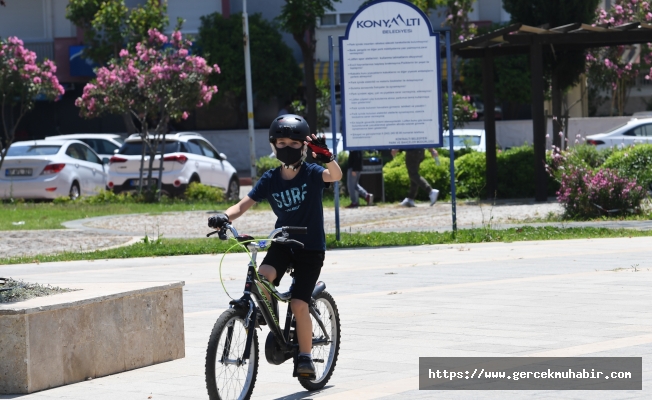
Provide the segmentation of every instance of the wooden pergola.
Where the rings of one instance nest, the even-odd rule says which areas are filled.
[[[541,27],[534,27],[517,23],[465,41],[456,43],[451,46],[451,52],[462,58],[483,58],[483,79],[484,123],[486,134],[486,182],[487,192],[492,198],[497,188],[496,137],[495,116],[493,112],[486,112],[495,108],[494,84],[494,57],[526,54],[530,54],[533,128],[533,140],[535,159],[535,165],[536,201],[545,201],[547,197],[547,174],[545,168],[546,134],[546,123],[544,113],[544,82],[543,55],[544,51],[582,51],[591,48],[648,43],[652,43],[652,25],[641,22],[634,22],[617,26],[594,26],[581,23],[575,23],[549,29],[545,26]],[[561,110],[560,96],[553,96],[553,110]]]

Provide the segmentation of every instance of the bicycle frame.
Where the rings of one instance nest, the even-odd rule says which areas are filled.
[[[267,248],[279,233],[287,239],[286,227],[275,229],[266,240],[256,240],[250,237],[239,235],[233,226],[228,224],[224,227],[230,230],[236,240],[246,249],[250,256],[246,280],[243,295],[240,299],[231,301],[230,304],[232,308],[239,307],[249,309],[243,326],[248,330],[245,345],[245,350],[241,360],[232,361],[227,359],[230,350],[229,345],[232,339],[233,327],[229,327],[227,331],[226,344],[224,348],[221,361],[227,363],[242,364],[249,359],[254,330],[257,317],[257,312],[261,312],[277,343],[283,353],[296,356],[298,348],[295,337],[291,337],[291,330],[294,319],[290,304],[288,305],[284,327],[281,331],[279,318],[278,301],[289,303],[290,299],[284,299],[288,296],[279,293],[265,278],[258,275],[256,259],[258,249]],[[324,336],[324,339],[313,339],[313,346],[325,345],[330,343],[330,338],[317,310],[314,306],[314,298],[309,305],[310,314],[315,318]],[[271,302],[263,292],[265,288],[270,294]],[[226,239],[225,232],[219,231],[221,239]]]

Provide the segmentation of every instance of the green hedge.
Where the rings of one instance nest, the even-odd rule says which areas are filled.
[[[405,163],[405,152],[399,152],[394,159],[389,162],[383,167],[383,171],[385,183],[385,197],[387,202],[401,201],[407,196],[410,184]],[[440,191],[439,199],[445,199],[450,194],[450,175],[449,171],[450,161],[447,157],[440,156],[440,165],[436,165],[435,161],[428,151],[424,160],[420,166],[420,173],[432,186]],[[417,195],[417,200],[428,200],[428,194],[420,188]]]
[[[281,162],[274,157],[264,156],[259,158],[256,162],[257,177],[258,179],[267,171],[275,168],[281,165]]]
[[[648,144],[641,144],[631,147],[614,151],[606,160],[603,165],[603,168],[616,169],[621,176],[636,179],[638,184],[642,186],[646,189],[651,189],[652,181],[652,145]]]
[[[477,152],[472,152],[466,154],[455,160],[456,182],[456,196],[462,198],[484,198],[486,194],[486,160],[485,153]]]
[[[534,197],[535,193],[534,170],[534,152],[532,146],[523,146],[514,148],[497,154],[498,181],[497,198],[515,198]],[[455,159],[456,186],[456,196],[462,198],[469,198],[486,197],[486,158],[485,153],[471,151]],[[383,169],[385,181],[385,195],[388,202],[399,201],[406,197],[409,187],[409,180],[405,163],[404,153],[398,153],[395,159],[386,164]],[[426,151],[426,158],[421,164],[420,173],[432,186],[440,191],[440,199],[447,198],[450,194],[450,174],[449,170],[450,160],[440,154],[441,165],[437,166],[430,154]],[[548,178],[548,195],[554,196],[560,185],[553,179]],[[417,200],[428,200],[427,194],[420,189],[417,196]]]

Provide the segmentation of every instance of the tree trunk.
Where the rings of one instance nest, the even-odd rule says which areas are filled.
[[[293,37],[299,45],[301,49],[304,65],[304,69],[306,89],[306,108],[307,114],[305,117],[311,129],[311,132],[316,132],[317,124],[316,86],[314,74],[314,54],[315,48],[314,39],[314,32],[308,31],[300,35],[298,34],[293,34]],[[305,38],[306,34],[308,36],[307,41]]]
[[[128,134],[130,135],[137,132],[137,130],[134,123],[130,113],[128,112],[123,114],[123,120],[125,124],[125,128]]]

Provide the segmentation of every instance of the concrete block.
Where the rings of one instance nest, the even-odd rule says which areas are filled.
[[[129,370],[184,357],[185,353],[182,289],[184,282],[166,283],[149,282],[122,284],[79,284],[71,287],[82,290],[73,292],[0,305],[0,393],[5,394],[29,393]]]

